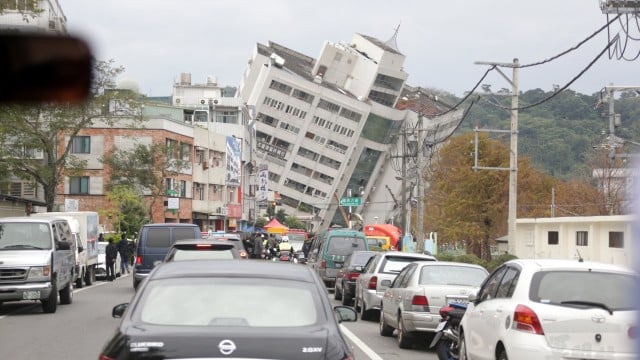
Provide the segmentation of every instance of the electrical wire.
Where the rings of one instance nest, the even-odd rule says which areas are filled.
[[[604,30],[609,28],[610,25],[621,17],[621,15],[619,15],[609,21],[603,26],[574,46],[552,57],[538,62],[522,65],[518,66],[521,68],[531,67],[541,65],[552,61],[573,51],[577,49],[587,42],[600,33]]]

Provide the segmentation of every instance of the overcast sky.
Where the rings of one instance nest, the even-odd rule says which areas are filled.
[[[190,72],[194,83],[204,83],[208,75],[217,77],[219,85],[238,86],[256,43],[275,42],[317,59],[324,42],[351,42],[354,33],[362,33],[385,41],[391,38],[396,27],[400,25],[397,41],[399,51],[406,56],[404,70],[409,74],[408,85],[441,89],[461,96],[475,85],[488,67],[474,64],[478,61],[509,63],[516,57],[523,64],[537,62],[554,56],[576,45],[607,23],[607,16],[599,9],[599,0],[446,0],[442,1],[426,0],[307,1],[301,0],[99,0],[59,0],[66,16],[69,31],[88,40],[99,60],[112,59],[127,69],[121,78],[137,80],[141,92],[150,96],[170,95],[172,86],[182,72]],[[605,30],[577,50],[545,65],[521,69],[519,77],[520,91],[539,88],[549,92],[555,83],[562,87],[589,65],[606,46],[609,36]],[[588,95],[597,92],[607,85],[640,85],[639,61],[611,60],[606,53],[569,88]],[[494,71],[483,83],[491,84],[493,90],[511,86]],[[640,50],[640,41],[628,43],[625,55],[632,59]],[[609,27],[612,34],[620,33],[623,25],[617,22]],[[635,19],[629,29],[632,36],[640,38]],[[512,70],[504,69],[509,78]]]

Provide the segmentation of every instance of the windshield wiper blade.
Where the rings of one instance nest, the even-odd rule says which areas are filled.
[[[570,301],[563,301],[559,303],[562,304],[567,304],[572,305],[570,304],[577,305],[583,305],[593,307],[598,307],[608,311],[612,316],[614,311],[605,304],[596,302],[586,301],[576,300],[572,300]]]

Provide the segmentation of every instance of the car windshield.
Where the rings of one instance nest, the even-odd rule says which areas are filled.
[[[419,284],[422,285],[444,285],[467,286],[479,287],[488,274],[484,269],[464,266],[446,265],[440,265],[436,266],[423,266],[420,273]]]
[[[52,247],[49,227],[47,223],[26,223],[18,222],[12,223],[10,222],[0,223],[0,250],[26,250],[49,249]]]
[[[204,326],[216,327],[221,326],[264,327],[299,327],[312,325],[318,322],[321,315],[317,301],[318,293],[311,284],[279,279],[231,278],[214,278],[208,277],[188,278],[182,277],[149,281],[139,301],[134,307],[135,311],[134,317],[145,323],[159,325]]]
[[[234,259],[232,251],[227,249],[225,250],[190,250],[176,249],[171,259],[173,261],[193,260],[210,259]]]
[[[365,239],[356,237],[332,237],[329,243],[327,250],[327,254],[330,255],[346,256],[351,254],[354,250],[366,250],[365,245]]]
[[[580,306],[591,307],[590,303],[603,305],[614,311],[636,309],[637,298],[633,294],[637,279],[628,274],[588,271],[547,271],[535,274],[532,280],[529,296],[531,301],[549,304],[565,304],[569,306]]]
[[[354,253],[350,261],[352,266],[365,266],[368,261],[374,254],[370,253]]]

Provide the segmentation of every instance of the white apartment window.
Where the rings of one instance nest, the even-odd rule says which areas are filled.
[[[186,143],[182,143],[181,146],[181,159],[185,161],[189,161],[190,160],[191,150],[191,144]]]
[[[178,157],[179,146],[179,142],[175,140],[167,138],[165,143],[166,145],[168,158],[173,159],[177,159]]]
[[[294,89],[292,94],[292,98],[293,97],[306,102],[310,104],[313,102],[314,98],[314,96],[307,93],[303,91],[296,89]]]
[[[327,101],[321,98],[318,104],[318,108],[320,108],[324,109],[333,113],[338,113],[340,110],[340,106],[334,103]]]
[[[236,111],[220,111],[216,112],[216,122],[220,123],[237,124],[238,124],[238,112]]]
[[[74,136],[71,140],[71,147],[70,152],[76,154],[89,154],[91,150],[91,140],[90,136]]]
[[[559,235],[558,231],[549,231],[548,234],[548,245],[558,245],[559,243]]]
[[[187,182],[184,180],[180,180],[180,185],[179,196],[182,197],[186,197]]]
[[[79,176],[77,177],[69,177],[69,194],[89,194],[89,176]]]
[[[576,234],[576,245],[579,246],[588,246],[588,232],[586,231],[577,231]]]
[[[278,91],[283,93],[287,95],[291,95],[292,87],[283,83],[279,82],[275,80],[271,80],[270,88]]]

